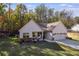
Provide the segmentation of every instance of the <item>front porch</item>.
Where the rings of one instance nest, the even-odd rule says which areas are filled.
[[[26,40],[30,40],[31,39],[33,41],[43,41],[44,39],[44,32],[43,31],[39,31],[37,32],[25,33],[23,33],[23,39]]]

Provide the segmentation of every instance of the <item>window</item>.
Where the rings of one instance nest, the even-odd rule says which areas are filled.
[[[42,35],[42,32],[38,32],[38,36]]]
[[[32,32],[32,36],[35,37],[36,36],[36,32]]]
[[[23,38],[29,38],[29,33],[23,33]]]

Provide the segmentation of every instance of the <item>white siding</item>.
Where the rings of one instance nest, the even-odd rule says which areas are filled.
[[[29,36],[32,37],[32,32],[42,32],[42,29],[32,20],[25,25],[25,26],[20,29],[20,38],[23,38],[23,33],[29,33]]]
[[[67,34],[66,36],[67,32],[67,30],[65,26],[61,23],[57,25],[52,31],[53,34],[55,33],[59,33],[52,36],[54,37],[54,40],[66,39]],[[65,33],[63,34],[60,33]]]
[[[52,39],[53,36],[55,41],[56,40],[65,39],[67,35],[66,34],[67,34],[67,30],[65,26],[63,25],[65,24],[60,23],[57,25],[56,26],[53,30],[52,28],[52,32],[47,32],[49,33],[47,33],[47,38]],[[43,31],[38,24],[37,24],[32,20],[29,22],[19,30],[20,34],[20,38],[23,38],[23,33],[29,33],[29,37],[32,37],[32,32],[43,32]],[[55,34],[55,35],[51,35],[51,33],[53,34]],[[64,34],[60,34],[60,33],[64,33]],[[56,34],[54,33],[58,33],[59,34]]]
[[[52,32],[48,32],[47,34],[47,38],[48,40],[52,40],[53,36],[52,37]]]
[[[65,26],[61,23],[59,24],[52,30],[54,34],[55,33],[67,33],[67,30]]]

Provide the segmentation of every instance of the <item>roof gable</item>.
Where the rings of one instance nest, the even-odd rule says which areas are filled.
[[[40,27],[35,21],[31,20],[29,22],[22,27],[19,31],[20,31],[26,28],[27,29],[31,28],[30,29],[36,28],[35,29],[43,30],[40,28]]]
[[[67,29],[62,22],[59,22],[53,30],[53,33],[67,33]]]
[[[56,29],[54,28],[61,24],[62,25],[65,27],[63,23],[61,21],[50,23],[46,24],[48,23],[43,23],[37,24],[35,21],[31,20],[29,22],[22,27],[19,31],[20,31],[26,28],[29,30],[33,29],[34,26],[35,29],[48,31],[53,31],[51,30]],[[31,27],[32,27],[32,28],[28,28]]]
[[[48,22],[47,27],[48,27],[55,26],[53,27],[58,26],[56,25],[63,23],[60,21],[57,22],[49,23]]]

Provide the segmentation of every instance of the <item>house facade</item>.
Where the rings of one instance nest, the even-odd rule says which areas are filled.
[[[55,27],[51,30],[53,31],[51,32],[54,39],[55,40],[59,40],[66,39],[67,35],[67,30],[63,23],[59,21],[59,22],[52,23],[52,25],[50,25]]]
[[[20,38],[22,38],[26,37],[31,38],[41,35],[42,40],[43,38],[43,31],[37,23],[36,23],[32,20],[31,20],[19,30]]]
[[[40,41],[41,40],[46,39],[53,40],[51,39],[57,40],[66,39],[67,34],[67,30],[65,26],[64,26],[62,22],[58,22],[45,24],[37,24],[35,21],[31,20],[29,22],[22,27],[19,31],[19,37],[22,38],[27,37],[28,38],[41,37]]]

